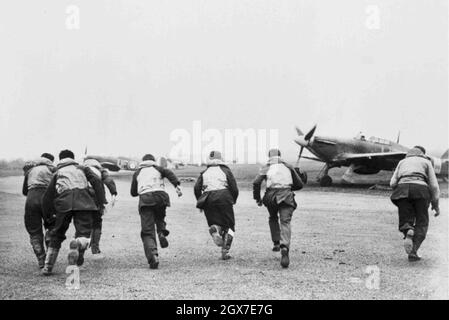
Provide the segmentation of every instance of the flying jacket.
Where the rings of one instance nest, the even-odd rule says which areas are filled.
[[[433,166],[430,160],[417,148],[412,148],[407,154],[406,158],[400,161],[396,168],[390,182],[390,186],[394,189],[390,199],[397,200],[403,198],[410,198],[411,189],[413,189],[416,198],[416,190],[422,190],[421,198],[430,200],[434,206],[438,206],[440,190]],[[417,188],[416,186],[422,186],[421,188]]]
[[[139,208],[146,206],[170,206],[170,201],[169,196],[165,191],[164,178],[167,178],[172,184],[175,187],[179,186],[180,182],[174,173],[170,170],[157,165],[155,161],[148,160],[140,163],[138,169],[134,174],[132,178],[131,188],[130,192],[133,197],[139,196]]]
[[[95,159],[88,159],[84,161],[84,165],[88,167],[101,179],[103,183],[108,189],[111,195],[117,195],[117,191],[115,182],[114,181],[109,174],[108,170],[102,167],[102,165]]]
[[[106,202],[103,185],[101,181],[90,168],[86,167],[80,165],[72,159],[67,158],[60,161],[57,166],[57,170],[50,183],[43,197],[43,207],[44,217],[49,217],[56,213],[60,213],[72,211],[96,211],[103,207]],[[94,194],[89,190],[89,183],[91,184]]]
[[[215,164],[209,164],[206,170],[200,173],[200,175],[195,184],[194,189],[194,193],[197,200],[197,208],[203,209],[206,206],[210,204],[217,205],[232,205],[236,203],[239,193],[236,181],[229,167],[222,163]]]
[[[51,160],[43,157],[35,161],[29,162],[24,166],[24,178],[22,190],[23,195],[27,196],[29,190],[39,188],[46,189],[50,182],[56,169]]]
[[[260,172],[253,183],[253,197],[257,202],[261,201],[260,191],[262,182],[266,180],[267,182],[267,186],[263,201],[264,205],[267,206],[272,203],[280,204],[282,203],[296,208],[297,205],[294,199],[294,195],[293,191],[299,190],[303,188],[303,184],[295,169],[289,164],[284,161],[279,157],[271,157],[266,165],[261,168]]]

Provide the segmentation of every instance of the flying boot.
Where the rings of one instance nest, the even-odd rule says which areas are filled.
[[[282,245],[280,249],[281,251],[281,259],[280,263],[283,268],[288,268],[290,262],[289,257],[289,248],[288,248],[284,245]]]
[[[166,237],[169,235],[169,231],[165,229],[158,233],[158,237],[161,248],[167,248],[169,245],[168,241]]]
[[[231,258],[230,254],[229,256],[229,251],[231,247],[233,239],[234,233],[230,228],[228,231],[224,232],[223,237],[222,256],[222,260],[227,260]]]
[[[43,275],[44,275],[48,276],[52,274],[52,272],[55,262],[56,262],[59,251],[59,248],[57,248],[49,247],[46,254],[45,263],[44,267],[42,270]]]
[[[44,245],[43,237],[40,235],[30,236],[30,242],[38,261],[38,265],[41,270],[44,267],[45,263],[46,255]]]
[[[92,254],[100,254],[101,252],[99,245],[99,244],[101,237],[101,228],[97,228],[92,230],[91,239],[91,244],[90,242],[91,250]]]
[[[77,237],[78,244],[78,248],[79,254],[77,262],[76,261],[77,266],[82,266],[84,263],[84,254],[87,249],[89,246],[90,242],[90,238],[83,237],[79,237],[78,239]]]
[[[408,229],[405,235],[404,242],[404,246],[405,252],[409,255],[411,254],[413,250],[413,246],[414,230],[412,229]]]
[[[223,232],[221,227],[217,225],[211,225],[209,229],[209,232],[215,244],[220,247],[223,247],[224,241],[224,239],[221,233]]]
[[[85,237],[80,237],[71,240],[69,245],[68,262],[69,265],[73,265],[82,266],[84,262],[84,254],[89,245],[90,239]]]
[[[417,255],[418,250],[420,247],[425,238],[425,236],[423,236],[415,232],[413,239],[413,248],[411,252],[409,253],[408,258],[409,261],[412,262],[421,260],[421,257]]]
[[[157,269],[159,264],[159,261],[157,249],[155,241],[151,238],[147,236],[143,237],[142,238],[145,255],[149,264],[150,269]]]

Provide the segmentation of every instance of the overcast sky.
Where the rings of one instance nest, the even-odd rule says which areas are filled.
[[[406,145],[422,144],[430,150],[444,151],[448,145],[448,0],[385,0],[299,1],[261,0],[79,1],[41,1],[3,1],[0,5],[0,158],[33,157],[47,151],[56,153],[62,148],[70,148],[79,154],[87,144],[89,153],[138,156],[148,152],[158,155],[167,154],[174,144],[168,139],[172,130],[182,128],[192,131],[193,120],[201,120],[203,129],[279,129],[280,146],[287,157],[293,157],[299,148],[293,143],[295,124],[305,130],[318,123],[316,134],[354,137],[361,130],[368,136],[374,135],[394,140],[401,129],[401,142]],[[67,29],[67,19],[73,11],[65,12],[70,4],[79,7],[79,29]]]

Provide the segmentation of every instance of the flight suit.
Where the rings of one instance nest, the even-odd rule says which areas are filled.
[[[195,196],[197,200],[197,208],[204,210],[205,215],[209,228],[209,232],[214,240],[215,244],[222,247],[222,259],[226,260],[230,258],[229,253],[234,235],[235,229],[235,222],[233,206],[236,202],[239,193],[235,179],[230,169],[221,160],[208,164],[207,169],[202,172],[196,182],[194,189]]]
[[[42,226],[44,226],[45,230],[49,230],[53,226],[54,222],[53,219],[45,219],[42,210],[42,198],[46,189],[49,184],[56,169],[53,165],[52,161],[46,158],[40,158],[39,160],[35,161],[24,170],[26,170],[22,189],[23,196],[26,196],[24,220],[26,229],[30,237],[30,242],[34,252],[38,260],[38,264],[40,268],[44,268],[45,258],[44,235]]]
[[[405,242],[409,236],[412,242],[412,246],[406,250],[409,255],[409,260],[418,260],[417,252],[426,237],[428,229],[429,221],[428,208],[432,202],[432,208],[438,208],[439,196],[439,185],[432,165],[429,159],[418,149],[412,148],[408,153],[405,159],[401,160],[396,168],[390,181],[390,185],[393,189],[391,200],[398,208],[399,224],[399,231],[404,234]]]
[[[114,181],[111,177],[106,169],[104,169],[98,161],[94,159],[87,159],[83,164],[88,167],[102,180],[103,184],[107,187],[109,191],[112,196],[117,196],[117,191],[116,186]],[[92,254],[97,254],[102,253],[100,249],[99,244],[101,238],[103,217],[104,211],[104,206],[101,209],[92,214],[92,226],[91,243],[90,243]]]
[[[43,210],[45,218],[55,215],[55,226],[50,232],[50,240],[44,267],[43,273],[47,275],[51,274],[58,255],[61,244],[66,238],[65,234],[72,220],[75,228],[75,241],[70,241],[69,264],[72,264],[72,258],[76,255],[75,261],[77,265],[81,265],[84,261],[84,252],[89,244],[92,228],[92,215],[100,209],[106,201],[104,197],[104,189],[101,181],[90,168],[81,166],[71,158],[65,158],[60,161],[57,167],[57,170],[50,183],[43,197]],[[94,193],[88,188],[91,184]]]
[[[139,168],[133,175],[131,186],[131,195],[135,197],[139,196],[139,201],[138,208],[141,220],[141,237],[143,244],[144,252],[150,267],[154,269],[158,267],[159,262],[158,257],[158,249],[156,239],[156,233],[157,233],[161,247],[164,248],[168,246],[168,242],[166,238],[169,234],[165,223],[166,208],[170,206],[170,201],[169,196],[165,191],[164,178],[167,178],[175,187],[179,187],[180,182],[176,176],[171,170],[158,166],[155,161],[149,160],[139,163]]]
[[[297,208],[294,191],[302,189],[303,184],[295,169],[278,157],[271,157],[266,166],[263,167],[253,183],[253,197],[259,203],[263,203],[268,210],[269,214],[269,225],[271,234],[271,238],[275,247],[279,245],[282,253],[288,255],[291,239],[291,221],[294,210]],[[261,201],[260,194],[261,184],[266,179],[266,191]]]

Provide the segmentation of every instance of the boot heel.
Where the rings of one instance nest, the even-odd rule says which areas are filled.
[[[167,248],[169,245],[168,241],[164,234],[160,233],[158,235],[159,241],[161,248]]]
[[[91,241],[90,245],[91,247],[91,251],[93,255],[97,255],[101,253],[101,251],[99,245],[101,237],[101,229],[99,228],[93,230],[91,236]]]
[[[149,262],[149,265],[150,269],[158,269],[159,263],[159,259],[157,254],[154,254],[151,258]]]
[[[223,260],[227,260],[231,259],[231,257],[229,253],[229,250],[225,249],[222,249],[222,254],[221,259]]]
[[[408,254],[412,253],[413,249],[413,244],[414,230],[410,229],[407,232],[406,236],[404,240],[404,248],[406,253]]]
[[[212,237],[212,238],[214,242],[217,246],[222,247],[223,245],[223,238],[220,236],[218,228],[214,225],[213,225],[209,228],[209,232]]]
[[[281,250],[281,261],[280,263],[283,268],[288,268],[290,262],[289,257],[289,249],[285,247],[282,247]]]
[[[72,239],[74,240],[71,240],[69,245],[68,262],[69,265],[76,265],[79,257],[79,245],[77,240],[76,239]]]

